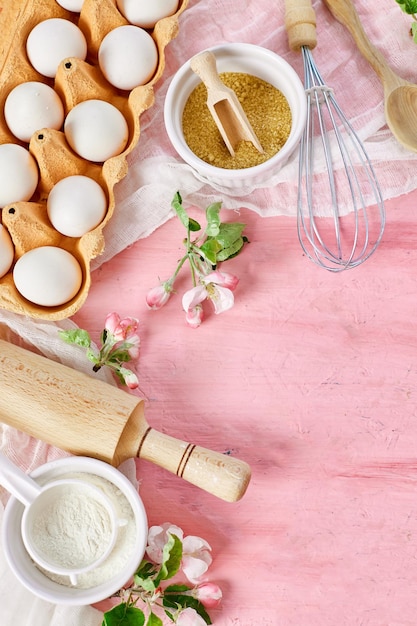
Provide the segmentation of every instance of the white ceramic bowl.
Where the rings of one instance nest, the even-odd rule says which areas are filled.
[[[246,43],[231,43],[210,48],[216,58],[218,72],[238,72],[247,73],[262,79],[281,91],[288,101],[292,115],[292,127],[287,141],[278,153],[263,163],[249,168],[232,170],[215,167],[198,158],[187,145],[182,132],[182,118],[185,105],[191,92],[201,81],[191,69],[189,60],[176,72],[168,88],[164,106],[164,120],[167,133],[173,146],[181,158],[195,170],[203,180],[235,190],[252,186],[262,186],[285,164],[298,145],[306,123],[307,108],[304,87],[295,70],[281,57],[266,48]]]
[[[10,497],[5,509],[2,530],[2,541],[6,558],[11,569],[22,584],[35,595],[51,603],[76,606],[87,605],[99,602],[109,597],[125,585],[135,572],[143,557],[147,541],[147,517],[142,501],[135,488],[126,476],[115,468],[104,462],[91,458],[74,456],[57,460],[43,465],[31,473],[31,477],[41,484],[75,473],[85,473],[106,479],[122,492],[131,507],[136,525],[134,539],[129,545],[129,556],[122,567],[115,567],[111,578],[93,587],[85,589],[62,585],[50,579],[35,566],[24,546],[21,531],[21,523],[24,507],[14,496]],[[111,554],[109,559],[115,556]]]

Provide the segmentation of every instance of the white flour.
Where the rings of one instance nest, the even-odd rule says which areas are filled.
[[[34,546],[38,552],[49,564],[67,568],[82,568],[91,564],[102,556],[111,541],[112,531],[112,521],[106,508],[98,501],[76,487],[70,486],[65,489],[65,495],[57,498],[42,511],[35,519],[32,538]]]
[[[86,481],[103,490],[104,494],[111,500],[118,517],[127,521],[127,524],[119,528],[116,542],[112,551],[102,564],[88,572],[78,575],[75,587],[82,589],[88,589],[104,583],[116,576],[124,567],[132,554],[132,548],[135,544],[136,538],[136,525],[133,510],[127,498],[117,486],[104,478],[89,473],[79,472],[75,472],[62,475],[58,478],[74,478]],[[47,577],[63,586],[73,586],[68,576],[57,575],[43,569],[38,566]]]

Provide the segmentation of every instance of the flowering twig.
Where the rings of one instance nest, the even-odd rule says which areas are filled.
[[[86,356],[93,364],[93,371],[98,371],[105,366],[111,369],[121,384],[128,386],[131,390],[138,387],[138,379],[135,373],[124,366],[125,363],[137,358],[139,354],[140,339],[137,333],[138,325],[138,320],[130,317],[121,319],[116,312],[107,315],[104,328],[101,334],[101,346],[98,352],[93,348],[90,335],[86,330],[80,329],[58,331],[62,339],[69,344],[74,344],[86,349]]]
[[[153,526],[149,529],[146,553],[147,558],[143,559],[133,578],[132,585],[119,591],[116,595],[122,602],[105,613],[102,626],[162,626],[164,616],[178,626],[205,626],[212,623],[206,609],[217,607],[222,597],[221,589],[216,584],[208,582],[200,582],[201,577],[205,574],[212,561],[210,545],[203,539],[193,536],[185,536],[181,528],[166,522],[160,526]],[[186,583],[165,585],[166,581],[182,573],[192,586]]]
[[[185,292],[182,298],[182,305],[186,315],[186,321],[190,326],[195,328],[199,326],[203,320],[204,313],[202,304],[207,298],[213,303],[216,315],[231,308],[234,303],[234,292],[240,279],[232,274],[217,269],[218,264],[227,260],[239,254],[247,240],[243,233],[245,225],[237,222],[229,223],[222,223],[220,219],[221,202],[214,203],[207,207],[206,212],[207,224],[203,232],[197,221],[189,217],[182,204],[182,199],[178,191],[172,201],[172,206],[186,230],[186,238],[184,239],[185,253],[178,263],[173,275],[148,291],[146,301],[148,308],[155,310],[159,309],[166,304],[174,290],[174,284],[180,271],[187,261],[191,272],[192,288]],[[196,234],[194,240],[191,234]]]

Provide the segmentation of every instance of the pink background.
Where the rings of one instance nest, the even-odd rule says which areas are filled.
[[[238,503],[227,503],[144,461],[137,461],[140,489],[152,525],[169,521],[182,527],[186,534],[200,535],[212,544],[214,560],[208,578],[222,586],[224,597],[220,608],[210,612],[215,626],[416,626],[417,622],[417,511],[415,482],[417,478],[417,341],[416,336],[417,200],[416,155],[399,147],[384,124],[381,82],[356,49],[347,31],[334,21],[323,2],[314,0],[319,42],[313,56],[346,113],[366,140],[386,199],[387,225],[380,248],[362,267],[335,275],[313,265],[303,254],[297,239],[295,214],[296,176],[242,198],[217,196],[227,209],[242,207],[239,212],[225,212],[224,219],[245,221],[250,242],[240,256],[223,266],[240,277],[234,309],[216,317],[207,306],[207,318],[197,331],[186,326],[181,305],[182,291],[190,286],[186,274],[177,285],[178,292],[160,312],[146,310],[145,292],[172,273],[181,254],[184,231],[177,219],[168,220],[170,200],[183,181],[179,161],[163,129],[163,101],[171,77],[186,60],[202,49],[228,41],[260,44],[285,57],[302,77],[301,55],[289,51],[284,28],[284,3],[265,0],[191,0],[181,17],[178,37],[168,46],[165,73],[155,90],[155,105],[142,115],[139,147],[129,157],[129,174],[116,188],[117,204],[104,254],[107,262],[94,270],[88,300],[72,320],[98,340],[106,314],[112,311],[139,318],[142,344],[137,369],[148,422],[157,430],[249,462],[253,476],[246,495]],[[409,23],[394,0],[379,0],[377,9],[367,0],[354,1],[372,40],[404,77],[416,82],[416,46],[407,35]],[[169,181],[166,173],[176,158],[177,168]],[[7,585],[2,587],[3,600],[13,596]],[[150,175],[154,157],[162,165]],[[192,204],[204,204],[190,191]],[[201,207],[190,210],[200,220]]]
[[[187,328],[180,303],[181,290],[188,287],[188,274],[166,307],[157,312],[146,310],[145,291],[170,274],[181,254],[182,226],[174,219],[97,270],[88,300],[73,321],[98,335],[105,315],[116,308],[121,315],[135,315],[140,319],[141,353],[137,369],[146,405],[146,417],[153,427],[183,439],[244,459],[252,466],[253,477],[245,497],[234,505],[220,500],[146,462],[138,461],[141,491],[152,525],[168,521],[182,526],[187,534],[199,534],[212,544],[214,560],[208,577],[223,587],[224,599],[220,609],[211,612],[215,626],[416,626],[417,597],[414,588],[417,575],[416,542],[417,419],[415,402],[417,377],[415,271],[417,260],[414,194],[387,203],[387,226],[382,244],[373,257],[357,269],[334,275],[313,265],[301,253],[292,217],[262,218],[244,208],[238,218],[245,222],[250,243],[241,255],[223,266],[241,276],[234,309],[218,316],[209,313],[199,330]]]

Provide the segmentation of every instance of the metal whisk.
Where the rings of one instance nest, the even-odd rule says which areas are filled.
[[[297,225],[299,241],[306,255],[316,264],[330,271],[335,272],[358,266],[371,256],[381,241],[385,225],[385,210],[381,190],[368,155],[360,139],[340,108],[331,89],[326,85],[315,64],[311,50],[316,46],[316,16],[310,0],[285,0],[285,22],[290,48],[294,50],[301,50],[304,66],[304,82],[307,100],[307,122],[300,145],[299,160],[299,182],[297,208]]]

